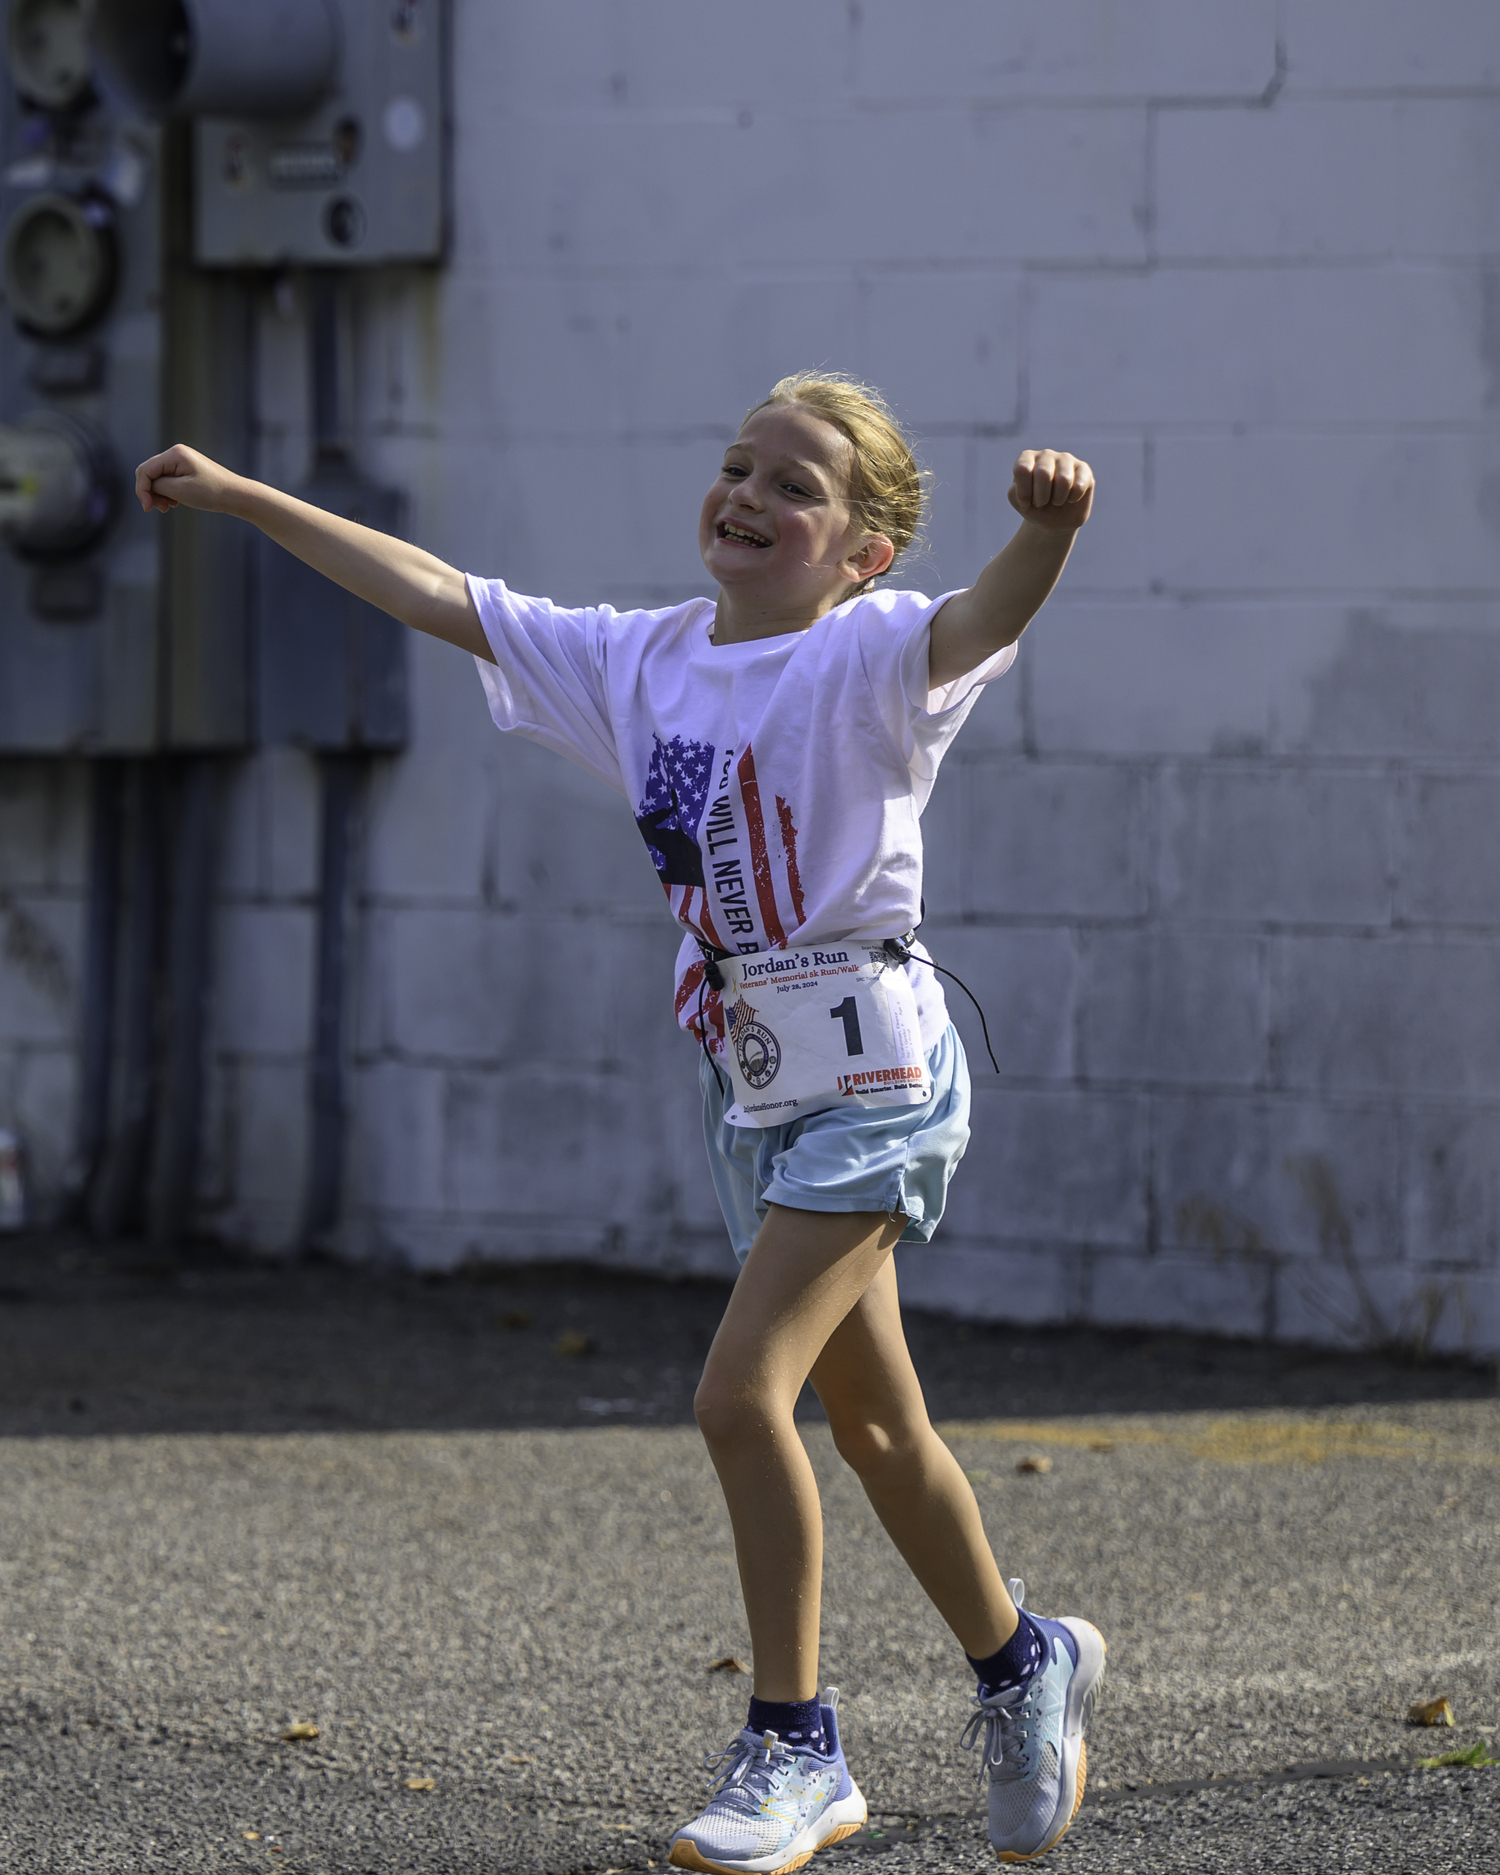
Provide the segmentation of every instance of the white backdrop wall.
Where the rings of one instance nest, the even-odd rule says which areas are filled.
[[[413,536],[450,560],[566,602],[669,603],[700,591],[695,506],[740,415],[785,370],[826,364],[869,376],[908,419],[936,481],[930,540],[903,577],[933,593],[967,583],[1012,529],[1003,489],[1020,446],[1065,446],[1094,462],[1101,495],[1062,586],[958,741],[926,819],[928,935],[939,958],[983,986],[1002,1072],[991,1074],[966,1009],[977,1135],[937,1242],[905,1262],[907,1295],[980,1316],[1174,1325],[1319,1341],[1405,1336],[1443,1347],[1500,1347],[1500,189],[1500,15],[1482,0],[1096,1],[1044,12],[1006,0],[766,0],[748,13],[678,0],[456,0],[453,261],[442,273],[371,276],[358,290],[360,452],[366,469],[411,491]],[[469,660],[415,641],[413,748],[378,771],[368,808],[358,928],[346,1249],[421,1262],[574,1255],[667,1270],[731,1268],[696,1132],[694,1059],[669,1016],[673,930],[626,804],[552,756],[492,733]],[[316,831],[312,767],[283,751],[240,770],[226,843],[204,1223],[272,1251],[294,1239],[305,1145]],[[0,1108],[25,1122],[43,1187],[63,1175],[84,792],[68,771],[13,764],[1,781]],[[303,315],[286,297],[263,306],[259,364],[262,473],[290,487],[306,467]],[[643,955],[663,986],[645,1007],[618,987]]]

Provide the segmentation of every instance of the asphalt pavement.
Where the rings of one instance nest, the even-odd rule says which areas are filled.
[[[251,1869],[385,1875],[640,1871],[662,1866],[670,1830],[700,1803],[700,1758],[742,1723],[749,1656],[725,1514],[690,1412],[692,1385],[726,1292],[579,1270],[472,1270],[443,1281],[325,1266],[267,1267],[207,1253],[180,1261],[36,1238],[0,1243],[0,1868],[23,1870]],[[977,1328],[914,1316],[910,1336],[933,1410],[974,1481],[999,1558],[1040,1612],[1086,1614],[1109,1640],[1109,1677],[1090,1737],[1089,1800],[1048,1864],[1060,1871],[1482,1871],[1500,1869],[1500,1769],[1421,1758],[1500,1755],[1500,1411],[1493,1372],[1372,1355],[1345,1357],[1176,1336]],[[881,1875],[987,1865],[976,1766],[957,1747],[970,1689],[957,1648],[902,1569],[808,1401],[803,1425],[826,1505],[825,1678],[842,1686],[847,1755],[871,1805],[870,1830],[817,1866],[881,1856]],[[1443,1695],[1457,1723],[1429,1731],[1404,1722],[1410,1704]]]

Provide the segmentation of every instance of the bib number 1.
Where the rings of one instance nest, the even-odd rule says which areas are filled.
[[[923,1103],[932,1097],[913,992],[905,974],[881,950],[848,942],[823,949],[778,951],[722,960],[729,1066],[735,1099],[726,1116],[734,1125],[768,1127],[835,1106],[885,1107]]]
[[[847,1052],[851,1057],[862,1055],[864,1051],[859,1019],[857,1003],[853,995],[849,995],[837,1006],[828,1012],[833,1019],[843,1021]]]

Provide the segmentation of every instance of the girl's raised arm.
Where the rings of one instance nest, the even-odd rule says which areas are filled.
[[[937,689],[958,679],[1016,640],[1045,601],[1060,576],[1077,533],[1091,513],[1095,483],[1089,464],[1064,452],[1026,450],[1018,457],[1007,497],[1023,522],[1005,548],[985,567],[974,586],[946,601],[932,621],[929,650],[929,684]]]
[[[136,471],[136,493],[146,511],[166,511],[180,504],[199,511],[225,513],[251,522],[278,544],[346,589],[410,626],[493,662],[494,658],[462,573],[423,549],[326,511],[232,472],[185,445],[176,445],[142,463]]]

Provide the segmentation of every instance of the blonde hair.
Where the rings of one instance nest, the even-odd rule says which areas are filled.
[[[864,531],[890,539],[897,560],[918,535],[925,510],[927,473],[919,467],[902,429],[880,392],[843,373],[805,371],[781,378],[765,399],[746,413],[745,421],[767,406],[800,405],[837,428],[852,445],[853,463],[847,497],[856,523]],[[847,588],[846,599],[867,590],[874,582],[874,577]]]

